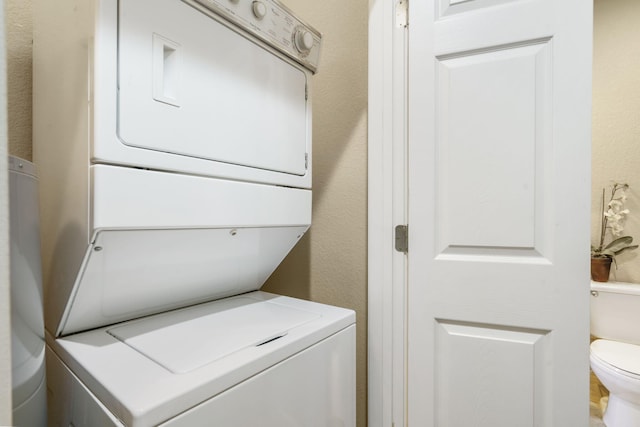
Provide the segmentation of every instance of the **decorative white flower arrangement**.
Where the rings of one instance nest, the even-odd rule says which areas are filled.
[[[602,194],[601,221],[599,246],[591,246],[591,258],[611,258],[615,263],[615,257],[625,251],[638,248],[638,245],[633,245],[633,238],[630,236],[622,236],[624,222],[630,211],[623,206],[627,198],[626,195],[629,185],[625,183],[614,183],[611,188],[611,193],[609,201],[605,206],[605,190],[603,187]],[[613,237],[611,242],[605,245],[605,240],[608,229]]]

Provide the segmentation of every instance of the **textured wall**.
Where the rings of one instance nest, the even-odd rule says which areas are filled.
[[[367,149],[367,38],[368,2],[364,0],[343,1],[339,0],[312,1],[306,0],[285,0],[286,4],[304,19],[323,33],[323,47],[319,72],[313,78],[313,223],[309,233],[292,252],[267,283],[264,290],[354,309],[357,313],[357,342],[358,426],[366,427],[367,347],[366,343],[367,247]]]
[[[592,183],[593,187],[592,206],[592,243],[597,241],[599,234],[599,228],[601,189],[610,185],[611,181],[627,182],[631,187],[628,197],[627,206],[632,212],[627,221],[624,233],[632,236],[636,242],[640,243],[640,44],[640,0],[595,0],[594,5],[594,58],[593,81],[593,110]],[[613,269],[611,278],[620,281],[640,283],[640,249],[618,256],[618,270]]]
[[[8,124],[9,152],[13,155],[30,160],[32,159],[31,139],[32,128],[32,23],[31,0],[6,0],[6,7],[7,18],[6,23],[7,45],[7,70]]]

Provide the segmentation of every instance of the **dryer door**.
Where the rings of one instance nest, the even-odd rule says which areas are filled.
[[[130,146],[295,175],[305,175],[310,136],[306,96],[307,74],[303,69],[183,2],[174,0],[138,0],[119,2],[119,52],[118,135],[123,143]]]

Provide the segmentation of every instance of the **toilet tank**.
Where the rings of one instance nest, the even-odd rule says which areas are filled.
[[[640,344],[640,308],[640,284],[636,284],[617,282],[600,283],[591,281],[591,302],[590,306],[591,314],[591,334],[596,337],[636,344]]]

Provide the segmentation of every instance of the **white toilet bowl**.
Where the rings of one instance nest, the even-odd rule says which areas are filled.
[[[608,340],[600,339],[591,343],[591,353],[590,357],[592,370],[602,383],[610,391],[609,402],[603,420],[608,427],[635,427],[640,426],[640,346],[632,344]]]

